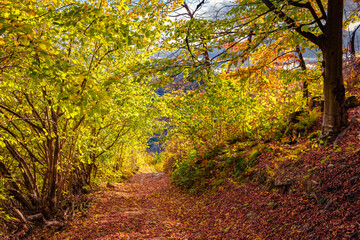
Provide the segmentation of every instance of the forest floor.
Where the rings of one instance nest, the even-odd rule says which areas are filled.
[[[315,175],[311,175],[310,186],[304,184],[307,180],[293,184],[290,189],[282,191],[269,190],[269,187],[254,181],[243,184],[238,184],[230,181],[211,192],[195,195],[183,191],[173,186],[168,176],[163,173],[140,173],[136,175],[126,183],[109,185],[94,193],[95,199],[88,210],[83,214],[79,213],[68,226],[60,231],[56,229],[46,229],[31,236],[30,239],[169,239],[359,239],[360,213],[360,169],[359,150],[354,154],[343,154],[330,157],[326,163],[319,166]],[[313,169],[328,152],[325,147],[318,151],[310,151],[304,154],[304,160],[298,163],[297,170],[303,167]],[[360,127],[358,122],[353,130]]]
[[[349,110],[350,124],[333,144],[319,146],[316,142],[306,137],[297,139],[296,144],[276,143],[267,143],[267,149],[259,156],[257,165],[241,183],[229,177],[222,185],[196,195],[183,191],[171,184],[170,178],[165,173],[139,173],[125,183],[117,183],[105,185],[93,193],[94,200],[86,211],[79,211],[67,226],[61,229],[53,228],[40,229],[32,234],[29,239],[179,239],[359,239],[360,221],[360,106]],[[314,128],[320,129],[321,119]]]

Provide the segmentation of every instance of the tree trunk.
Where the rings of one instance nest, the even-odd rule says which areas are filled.
[[[328,15],[327,19],[323,45],[320,46],[323,54],[324,66],[324,86],[323,88],[325,105],[324,106],[324,112],[322,125],[321,138],[323,139],[329,136],[333,136],[339,133],[342,127],[347,124],[347,113],[345,107],[345,91],[342,72],[342,27],[343,1],[335,0],[329,0],[328,5]]]
[[[320,138],[322,139],[336,135],[341,131],[341,128],[347,124],[347,114],[345,106],[345,91],[342,73],[342,31],[343,13],[344,1],[340,0],[328,0],[328,7],[327,12],[325,11],[321,1],[317,1],[317,5],[323,9],[323,15],[326,16],[326,25],[324,26],[322,21],[318,17],[313,15],[318,27],[323,33],[323,34],[317,36],[311,32],[304,30],[301,24],[298,23],[290,16],[283,12],[281,8],[274,5],[272,0],[262,0],[263,3],[275,14],[292,29],[299,34],[316,45],[323,51],[324,71],[323,75],[324,79],[324,99],[325,103],[321,134]],[[307,4],[299,3],[302,1],[287,1],[286,3],[298,8],[308,8],[310,11],[313,10],[309,1]],[[285,2],[285,1],[276,1],[279,2]]]
[[[306,71],[307,69],[306,64],[301,51],[300,46],[297,46],[296,49],[296,51],[298,55],[300,65],[300,69],[303,71]],[[308,98],[309,94],[308,87],[308,83],[307,79],[303,79],[303,98],[307,100],[307,105],[308,105]]]
[[[208,49],[207,44],[204,38],[202,36],[201,39],[204,50],[204,54],[203,52],[204,58],[204,62],[207,80],[207,82],[211,82],[211,61]]]
[[[357,30],[360,28],[360,25],[358,25],[354,30],[351,35],[349,45],[349,50],[351,57],[355,57],[356,52],[355,49],[355,39]]]

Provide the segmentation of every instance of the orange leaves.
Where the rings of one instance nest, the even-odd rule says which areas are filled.
[[[288,68],[294,67],[295,64],[299,62],[299,61],[298,57],[295,54],[291,53],[287,53],[289,54],[284,54],[277,57],[276,59],[272,64],[275,68],[279,69]]]
[[[240,52],[247,49],[249,45],[249,41],[247,40],[245,40],[239,43],[234,43],[236,42],[230,43],[223,44],[225,48],[229,48],[233,51],[238,52]]]

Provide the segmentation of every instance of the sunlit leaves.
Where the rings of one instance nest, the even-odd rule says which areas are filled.
[[[282,127],[286,125],[288,113],[304,108],[305,102],[302,98],[299,82],[302,78],[297,76],[296,71],[281,71],[277,70],[255,75],[250,74],[249,77],[239,76],[232,76],[226,73],[221,74],[212,84],[208,84],[205,89],[196,90],[185,94],[181,94],[170,101],[170,107],[174,113],[171,118],[174,127],[171,128],[167,146],[168,156],[179,160],[190,159],[194,161],[201,159],[206,160],[206,155],[218,147],[222,147],[234,142],[258,141],[272,137],[276,138],[281,132]],[[291,76],[289,80],[286,76]]]
[[[141,76],[139,66],[150,58],[156,49],[151,43],[160,36],[156,27],[160,24],[161,8],[143,10],[143,6],[153,2],[106,1],[2,1],[0,20],[0,50],[2,58],[0,64],[1,77],[0,86],[0,129],[4,137],[0,151],[8,157],[3,162],[13,177],[24,180],[19,186],[23,196],[35,194],[36,198],[33,202],[27,204],[35,208],[44,207],[53,210],[65,203],[69,191],[77,195],[85,184],[90,184],[93,170],[97,169],[105,177],[121,171],[132,172],[135,167],[135,156],[146,148],[146,138],[153,132],[151,120],[154,114],[146,108],[156,102],[153,96],[153,89],[146,85],[152,76]],[[137,15],[132,18],[128,18],[129,11]],[[24,207],[31,211],[23,200]],[[13,165],[14,160],[18,165]]]

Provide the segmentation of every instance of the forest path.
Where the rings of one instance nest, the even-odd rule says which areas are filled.
[[[158,197],[166,193],[170,186],[170,180],[163,172],[157,173],[141,173],[137,174],[126,183],[119,184],[115,183],[108,186],[95,194],[96,198],[86,213],[86,216],[80,217],[76,217],[72,225],[61,232],[53,235],[53,239],[160,239],[187,239],[189,235],[178,228],[182,224],[177,220],[162,214],[161,206],[163,201]]]
[[[311,169],[318,169],[316,173],[310,176],[313,184],[309,191],[304,183],[299,182],[292,185],[288,192],[282,192],[270,189],[263,184],[253,181],[249,181],[244,184],[239,184],[230,178],[215,189],[208,189],[205,193],[194,195],[180,189],[171,184],[168,176],[163,173],[139,173],[127,182],[119,184],[110,184],[94,193],[95,199],[91,202],[91,206],[84,213],[78,212],[68,226],[62,229],[52,229],[46,228],[40,233],[28,239],[110,239],[125,239],[136,240],[140,239],[159,240],[173,239],[180,240],[213,239],[218,240],[287,239],[360,239],[359,229],[360,223],[360,160],[359,155],[360,143],[358,143],[360,124],[360,120],[352,125],[341,146],[342,152],[334,151],[332,146],[328,148],[318,148],[304,153],[296,165],[289,165],[286,169],[288,176],[302,172],[306,174]],[[265,153],[257,166],[263,168],[268,166],[269,157]],[[326,159],[329,154],[333,157],[327,160],[326,164],[322,164],[319,159]]]
[[[261,213],[256,211],[260,204],[255,201],[251,201],[254,206],[250,206],[248,196],[268,201],[267,196],[262,196],[251,187],[249,189],[244,185],[241,189],[231,184],[226,184],[211,194],[191,194],[176,187],[170,183],[170,179],[165,173],[140,173],[135,175],[128,181],[124,183],[113,183],[103,187],[93,194],[95,198],[88,209],[77,214],[69,225],[62,229],[46,229],[29,239],[80,239],[125,239],[136,240],[140,239],[155,240],[178,239],[265,239],[261,237],[263,229],[263,220],[257,216]]]

